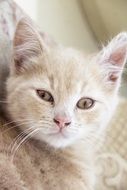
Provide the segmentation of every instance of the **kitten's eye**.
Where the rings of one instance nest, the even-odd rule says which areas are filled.
[[[53,97],[52,96],[49,92],[42,90],[37,90],[37,93],[40,98],[46,101],[53,103],[54,101]]]
[[[89,98],[83,98],[79,100],[77,104],[77,107],[81,109],[89,109],[93,107],[95,103],[95,101],[93,99]]]

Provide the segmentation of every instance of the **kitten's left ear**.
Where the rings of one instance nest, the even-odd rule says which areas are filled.
[[[44,49],[46,49],[46,48],[43,41],[42,42],[42,38],[37,29],[37,28],[30,19],[25,17],[26,18],[22,18],[19,22],[16,29],[14,38],[13,43],[14,61],[14,65],[13,71],[14,69],[16,73],[19,73],[25,70],[29,67],[29,59],[33,57],[36,57],[43,53]]]
[[[124,32],[119,34],[105,47],[104,47],[102,51],[100,52],[98,61],[99,61],[100,64],[104,69],[103,68],[106,78],[107,81],[112,83],[113,84],[117,83],[118,79],[120,79],[124,65],[125,65],[127,58],[127,33]]]

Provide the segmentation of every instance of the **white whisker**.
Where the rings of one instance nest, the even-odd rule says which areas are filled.
[[[32,127],[23,131],[18,135],[17,135],[9,146],[8,148],[8,152],[11,153],[12,153],[14,148],[16,147],[14,146],[17,146],[18,141],[20,141],[24,135],[25,136],[27,135],[25,134],[29,132],[34,128]],[[11,152],[10,150],[11,148]]]
[[[15,126],[9,127],[3,131],[2,131],[2,133],[1,133],[2,135],[9,131],[12,129],[16,128],[24,125],[28,125],[28,124],[31,125],[32,124],[32,121],[31,122],[29,121],[29,122],[23,122],[19,124],[16,124]],[[2,128],[3,128],[3,127]],[[3,129],[2,129],[3,130]]]
[[[18,145],[19,146],[15,146],[17,147],[13,150],[13,153],[11,157],[12,162],[14,158],[14,157],[16,154],[18,150],[23,144],[29,140],[29,136],[30,137],[34,134],[40,130],[40,128],[36,128],[38,129],[35,129],[23,138]]]

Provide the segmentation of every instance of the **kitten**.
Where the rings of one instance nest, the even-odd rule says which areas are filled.
[[[0,173],[4,170],[4,175],[0,174],[0,189],[5,188],[13,189],[62,190],[91,190],[95,189],[95,180],[93,164],[95,156],[95,152],[99,142],[105,131],[107,125],[110,120],[118,102],[118,92],[120,85],[122,71],[127,57],[127,33],[122,33],[117,36],[105,47],[97,54],[93,56],[86,56],[82,53],[76,50],[59,46],[51,48],[45,44],[42,38],[30,21],[26,19],[22,19],[19,23],[16,30],[14,41],[13,56],[13,60],[10,67],[10,74],[7,81],[7,104],[6,109],[11,119],[17,127],[13,128],[6,138],[3,138],[2,143],[8,144],[11,143],[12,147],[8,157],[0,153],[0,160],[2,160],[2,165],[0,162]],[[19,151],[19,146],[29,139],[29,142],[24,144]],[[10,164],[10,170],[6,167],[6,163]],[[20,134],[16,140],[13,138]]]

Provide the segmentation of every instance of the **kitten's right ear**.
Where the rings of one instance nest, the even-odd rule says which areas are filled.
[[[22,71],[28,67],[29,61],[30,58],[39,56],[43,52],[44,48],[45,48],[41,37],[39,33],[36,29],[36,26],[34,26],[31,20],[27,18],[22,18],[19,22],[17,26],[15,34],[13,43],[14,57],[14,66],[13,71],[15,68],[15,72],[18,73]]]
[[[98,55],[98,62],[103,70],[103,74],[105,78],[104,78],[107,83],[113,86],[118,86],[118,85],[120,82],[121,77],[124,66],[127,60],[127,34],[126,32],[122,32],[112,39],[112,41],[105,47],[102,50]]]

